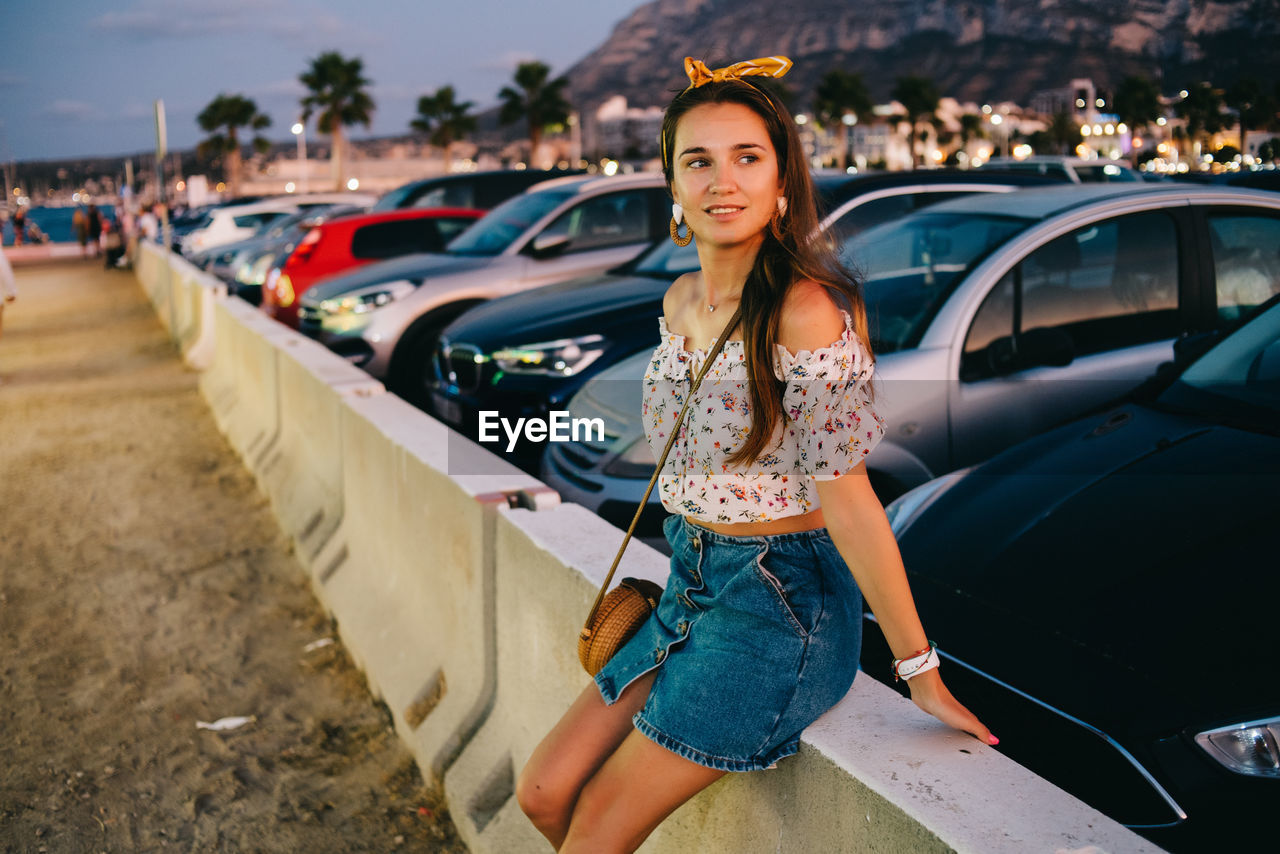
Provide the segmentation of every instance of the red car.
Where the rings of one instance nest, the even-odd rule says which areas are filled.
[[[298,298],[308,289],[325,277],[363,265],[407,254],[441,251],[448,242],[487,211],[462,208],[429,208],[425,209],[404,209],[339,218],[314,227],[306,234],[283,264],[270,272],[263,286],[262,310],[295,329],[298,325],[297,310]]]

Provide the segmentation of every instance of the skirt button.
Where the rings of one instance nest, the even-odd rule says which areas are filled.
[[[655,662],[660,663],[665,659],[666,655],[666,651],[663,649],[659,649],[655,651]]]

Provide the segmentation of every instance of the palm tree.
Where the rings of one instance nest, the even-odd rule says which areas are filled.
[[[317,128],[321,133],[330,134],[332,141],[332,166],[338,191],[345,188],[343,157],[345,153],[344,128],[359,123],[368,128],[376,105],[365,89],[371,82],[363,76],[363,61],[358,58],[347,60],[337,52],[332,51],[323,53],[311,60],[310,68],[298,78],[310,91],[301,101],[304,122],[318,110]]]
[[[1240,131],[1240,151],[1245,152],[1249,151],[1246,144],[1248,128],[1253,128],[1271,131],[1280,129],[1280,124],[1277,120],[1277,111],[1280,107],[1275,94],[1267,92],[1255,78],[1248,77],[1239,79],[1226,93],[1226,103],[1237,113]],[[1280,86],[1276,86],[1276,92],[1280,94]]]
[[[420,97],[417,105],[418,116],[410,122],[411,128],[427,134],[431,144],[442,148],[447,162],[453,143],[476,129],[476,118],[469,113],[473,102],[455,102],[456,95],[453,86],[443,86],[433,94]]]
[[[532,165],[543,131],[554,126],[565,124],[569,119],[570,106],[563,93],[568,84],[568,79],[564,76],[549,80],[550,67],[538,60],[519,64],[514,75],[514,81],[518,89],[510,86],[503,87],[499,94],[502,103],[499,117],[501,124],[508,125],[523,119],[527,120],[530,146],[529,160]]]
[[[1125,78],[1117,88],[1113,100],[1114,109],[1119,120],[1127,125],[1136,134],[1139,130],[1144,130],[1159,119],[1163,112],[1159,98],[1159,91],[1155,84],[1146,77],[1132,75]],[[1134,156],[1136,162],[1139,152],[1135,151]]]
[[[1046,134],[1050,144],[1054,145],[1058,154],[1065,155],[1080,141],[1081,130],[1070,112],[1066,110],[1061,110],[1053,115],[1046,129]]]
[[[239,195],[242,168],[241,147],[238,132],[240,128],[249,128],[255,131],[263,130],[271,124],[271,118],[258,112],[256,102],[243,96],[219,94],[196,118],[200,128],[212,135],[199,144],[197,151],[201,159],[224,155],[224,169],[232,198]],[[269,141],[256,133],[251,142],[256,151],[265,152],[269,147]]]
[[[966,149],[971,140],[985,138],[985,132],[983,118],[979,113],[965,113],[959,116],[961,148]]]
[[[1223,105],[1221,94],[1207,81],[1188,88],[1188,95],[1175,105],[1175,113],[1186,120],[1187,133],[1193,143],[1198,144],[1202,137],[1209,137],[1223,130],[1226,125],[1222,115]]]
[[[930,79],[922,76],[909,75],[897,79],[891,96],[902,104],[905,110],[904,121],[909,124],[908,141],[913,169],[916,165],[915,146],[917,124],[923,121],[931,120],[936,114],[940,98],[938,90]]]
[[[844,125],[846,116],[852,116],[855,121],[861,115],[864,119],[872,112],[873,102],[861,75],[832,68],[819,82],[815,90],[814,111],[819,122],[832,133],[837,128],[844,128],[846,143],[842,158],[842,166],[847,168],[852,157],[851,125]]]

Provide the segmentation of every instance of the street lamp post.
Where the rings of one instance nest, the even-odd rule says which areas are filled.
[[[853,129],[858,120],[856,115],[852,112],[845,112],[842,117],[841,120],[845,130],[846,154],[845,160],[846,172],[851,167],[856,165],[854,160]]]
[[[300,193],[308,193],[306,147],[305,134],[305,124],[299,120],[290,129],[297,139],[297,152],[299,167],[299,182]]]

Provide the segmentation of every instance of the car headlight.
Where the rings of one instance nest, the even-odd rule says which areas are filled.
[[[1274,778],[1280,778],[1280,717],[1213,729],[1196,734],[1194,740],[1208,755],[1233,772],[1244,775]]]
[[[656,463],[656,459],[646,438],[642,436],[631,444],[626,450],[607,465],[605,469],[606,474],[622,478],[647,480],[652,476]]]
[[[961,479],[972,468],[965,468],[929,481],[909,491],[893,501],[884,509],[895,538],[899,538],[922,512]]]
[[[509,373],[572,376],[583,370],[599,358],[605,349],[605,338],[599,333],[575,338],[536,343],[503,349],[494,352],[491,357],[500,370]]]
[[[331,315],[361,314],[373,311],[403,297],[416,289],[416,284],[408,280],[398,280],[347,293],[341,296],[320,301],[318,307],[321,313]]]
[[[242,263],[236,273],[235,277],[238,282],[248,285],[263,285],[275,259],[273,254],[268,253],[258,258],[254,263],[250,264],[248,262]]]

